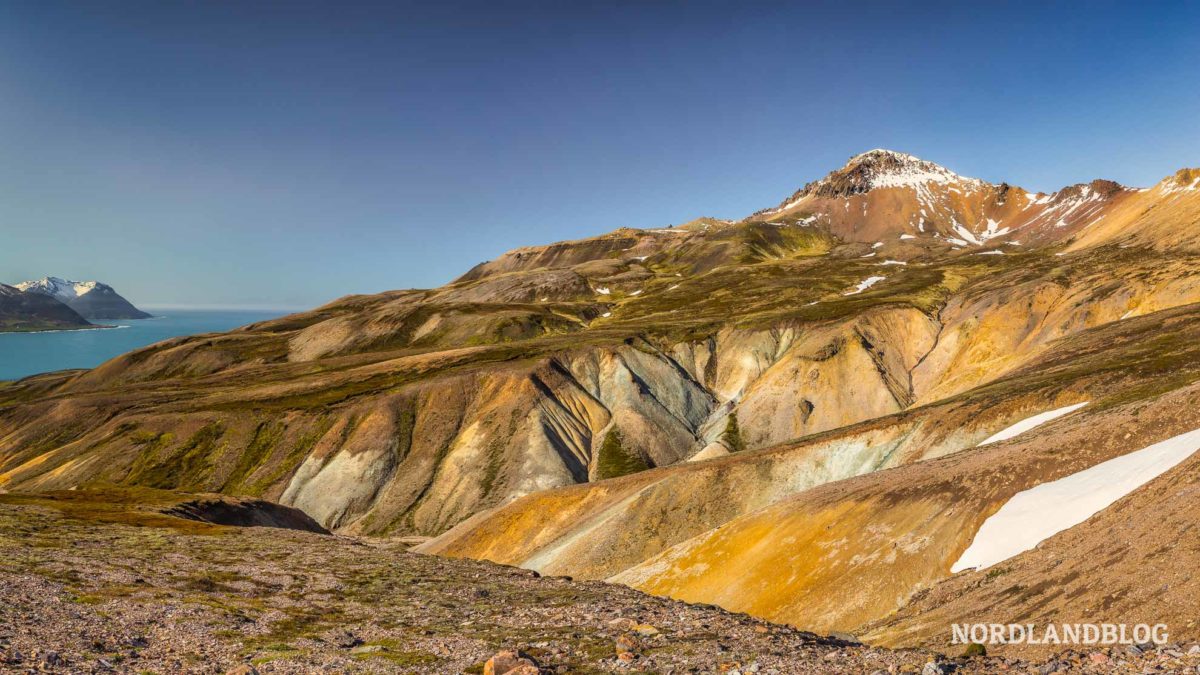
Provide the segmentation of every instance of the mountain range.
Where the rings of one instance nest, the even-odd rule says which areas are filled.
[[[22,282],[15,286],[22,291],[52,297],[68,306],[84,318],[92,321],[103,320],[140,319],[150,318],[151,315],[138,309],[115,291],[111,286],[95,281],[80,282],[67,280],[56,277],[45,277],[39,280]]]
[[[1045,194],[966,177],[905,153],[873,149],[744,220],[701,218],[677,227],[617,230],[594,238],[514,249],[439,288],[344,297],[323,307],[225,333],[172,339],[116,358],[91,371],[43,375],[0,387],[0,490],[45,491],[117,486],[221,493],[280,502],[343,534],[420,537],[424,553],[489,560],[578,579],[615,581],[662,596],[711,604],[812,631],[849,633],[879,645],[944,648],[953,622],[1167,621],[1177,639],[1200,639],[1193,604],[1200,581],[1180,572],[1200,565],[1200,550],[1179,538],[1196,524],[1200,410],[1200,169],[1183,169],[1144,189],[1099,179]]]
[[[137,309],[110,286],[96,281],[81,282],[69,281],[55,277],[47,277],[40,280],[23,282],[13,286],[0,284],[0,332],[24,332],[54,330],[71,330],[97,327],[92,321],[150,318],[149,314]]]
[[[0,284],[0,331],[18,332],[73,329],[90,327],[93,325],[75,311],[55,298],[35,293],[27,293],[16,287]]]

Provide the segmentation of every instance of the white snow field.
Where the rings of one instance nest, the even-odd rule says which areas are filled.
[[[57,277],[46,277],[36,281],[28,281],[16,284],[17,288],[23,291],[32,291],[52,296],[64,303],[82,296],[104,285],[96,281],[87,281],[83,282],[67,280]]]
[[[1083,402],[1041,413],[1022,420],[996,433],[979,443],[978,446],[982,446],[1012,438],[1052,420],[1086,406],[1089,402]]]
[[[1042,541],[1062,531],[1081,523],[1126,495],[1174,467],[1200,449],[1200,428],[1107,461],[1066,477],[1038,485],[1015,495],[982,524],[968,548],[951,568],[952,573],[974,568],[986,568],[1032,548]]]

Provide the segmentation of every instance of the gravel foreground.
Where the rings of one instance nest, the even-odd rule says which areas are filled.
[[[158,515],[70,509],[0,494],[0,673],[309,673],[313,672],[454,673],[800,673],[1199,672],[1200,648],[1174,645],[1140,652],[1126,648],[1064,654],[1041,663],[986,657],[946,658],[931,652],[872,648],[836,638],[822,637],[711,607],[668,600],[609,583],[540,577],[534,572],[477,561],[440,558],[410,553],[400,541],[358,539],[263,527],[227,527]]]

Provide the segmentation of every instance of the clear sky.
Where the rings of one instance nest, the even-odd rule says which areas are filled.
[[[620,226],[655,227],[704,215],[736,218],[772,204],[861,151],[880,146],[909,152],[969,175],[1043,191],[1098,177],[1144,186],[1183,166],[1200,166],[1200,2],[881,3],[454,2],[118,2],[16,0],[0,3],[0,282],[52,275],[107,281],[136,303],[302,307],[349,293],[438,285],[512,247],[594,235]]]

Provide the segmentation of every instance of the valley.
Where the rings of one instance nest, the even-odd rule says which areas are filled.
[[[879,652],[883,671],[919,652],[912,665],[963,649],[950,644],[950,623],[1139,620],[1169,623],[1174,644],[1200,641],[1192,609],[1196,548],[1176,541],[1192,527],[1197,447],[1179,445],[1173,458],[1029,544],[963,557],[1005,517],[1009,531],[1027,526],[1026,495],[1094,468],[1200,430],[1200,173],[1184,169],[1145,189],[1099,180],[1046,194],[965,177],[911,155],[875,149],[742,221],[702,218],[674,227],[634,230],[510,251],[439,288],[346,297],[315,309],[222,332],[169,339],[119,356],[93,369],[42,374],[0,386],[0,501],[68,491],[163,490],[265,500],[298,510],[336,535],[302,564],[360,548],[380,565],[445,566],[558,589],[501,564],[574,580],[561,587],[653,606],[656,618],[710,604],[764,621],[794,649],[834,650],[852,660]],[[1053,645],[1001,645],[990,649],[1011,668],[1059,658]],[[722,622],[741,636],[744,618],[705,608],[697,621]],[[511,635],[474,642],[466,653],[478,664]],[[262,542],[283,557],[294,534],[271,532]],[[745,643],[756,659],[787,672],[809,672],[762,656],[763,645]],[[1104,654],[1137,665],[1168,653]],[[1155,587],[1138,583],[1139,570],[1154,570]],[[986,673],[1000,662],[962,664]],[[840,672],[872,672],[863,660]],[[712,645],[696,637],[711,668]],[[551,658],[571,667],[581,655]],[[838,645],[814,634],[845,636]]]

